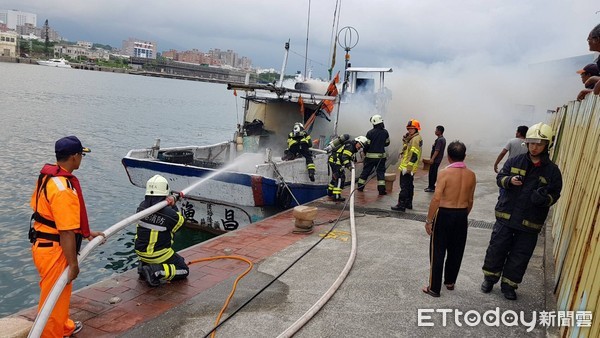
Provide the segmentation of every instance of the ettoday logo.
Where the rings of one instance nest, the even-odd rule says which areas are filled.
[[[441,316],[442,320],[442,326],[447,326],[449,320],[453,319],[456,326],[461,327],[464,325],[472,327],[480,325],[485,325],[490,327],[509,326],[523,326],[527,327],[527,332],[531,332],[538,324],[542,326],[576,326],[587,327],[591,326],[592,316],[591,311],[532,311],[531,315],[526,315],[524,311],[518,311],[509,310],[501,311],[499,307],[481,313],[474,310],[465,311],[465,312],[455,309],[418,309],[418,326],[435,326],[434,316]]]

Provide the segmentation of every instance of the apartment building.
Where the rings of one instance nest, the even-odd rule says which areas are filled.
[[[34,28],[37,24],[37,15],[32,13],[24,12],[16,10],[8,10],[0,9],[0,21],[7,25],[8,28],[12,30],[16,30],[18,26],[29,24],[33,25]]]
[[[122,50],[123,54],[133,57],[156,59],[156,53],[157,47],[156,43],[134,38],[129,38],[128,40],[124,40],[122,46]]]

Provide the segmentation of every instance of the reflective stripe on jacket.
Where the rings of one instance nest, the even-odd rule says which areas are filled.
[[[142,219],[137,225],[135,240],[135,251],[141,261],[150,264],[159,264],[170,258],[174,253],[172,246],[175,232],[178,231],[185,221],[184,217],[171,206],[167,206],[162,209]],[[145,209],[150,206],[146,199],[140,205],[138,212]]]
[[[401,170],[405,168],[409,169],[410,168],[413,173],[417,172],[419,160],[421,159],[421,155],[422,143],[423,143],[422,138],[418,132],[417,132],[408,140],[404,142],[403,146],[402,155],[402,159],[399,168]]]
[[[366,138],[368,139],[368,143],[365,147],[365,157],[374,159],[387,158],[387,154],[385,149],[390,143],[389,135],[388,131],[384,128],[383,124],[378,124],[366,134]]]
[[[292,146],[296,144],[300,144],[300,145],[304,144],[310,147],[312,146],[311,137],[309,134],[304,131],[303,131],[298,134],[299,135],[294,135],[294,132],[290,132],[287,139],[288,149]]]
[[[539,233],[548,215],[550,206],[554,204],[559,199],[562,188],[562,175],[556,164],[552,163],[547,154],[543,154],[539,166],[535,166],[531,160],[527,152],[507,160],[503,167],[496,177],[498,187],[505,189],[505,193],[501,194],[495,207],[496,217],[508,220],[508,226],[523,231]],[[546,198],[540,202],[531,197],[539,188]],[[516,186],[510,183],[511,178],[517,175],[522,176],[522,185]]]
[[[357,141],[347,141],[344,145],[340,147],[334,152],[330,155],[328,159],[329,163],[341,166],[345,166],[353,160],[353,157],[357,150],[355,145]]]

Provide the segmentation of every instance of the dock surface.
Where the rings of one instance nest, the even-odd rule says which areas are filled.
[[[399,190],[397,179],[394,183],[393,191],[384,196],[378,196],[375,179],[370,180],[363,192],[355,192],[356,239],[358,244],[356,260],[347,278],[330,300],[295,336],[302,337],[453,337],[463,336],[543,337],[556,335],[557,330],[538,324],[528,324],[488,326],[481,321],[475,325],[463,316],[467,312],[482,315],[488,310],[501,314],[510,309],[530,321],[535,312],[554,310],[556,301],[552,298],[550,269],[545,268],[545,250],[551,250],[548,235],[542,232],[522,284],[517,291],[518,301],[505,300],[497,284],[490,294],[481,293],[480,287],[483,277],[481,269],[494,221],[494,207],[498,193],[492,165],[497,154],[476,154],[467,156],[466,164],[478,174],[474,208],[469,216],[470,224],[465,252],[455,291],[442,289],[440,298],[434,298],[420,291],[429,281],[429,238],[424,229],[424,221],[432,194],[422,191],[427,185],[427,172],[420,169],[415,177],[414,209],[403,213],[393,211],[389,208],[396,203]],[[294,234],[294,218],[290,210],[186,249],[179,253],[189,262],[204,257],[233,255],[245,257],[254,263],[252,271],[241,280],[221,321],[228,320],[216,330],[216,337],[277,337],[303,315],[329,288],[343,269],[351,252],[351,233],[348,208],[325,197],[309,204],[319,209],[313,234]],[[249,266],[238,260],[220,259],[213,261],[191,264],[188,280],[174,282],[152,288],[139,278],[135,269],[77,291],[72,296],[71,317],[83,321],[84,328],[76,337],[200,337],[209,335],[237,277]],[[30,308],[11,317],[35,319],[36,308]],[[121,299],[113,305],[108,301],[115,296]],[[248,304],[227,318],[244,303]],[[349,189],[344,189],[344,196],[348,197]],[[443,313],[438,310],[447,311],[445,323]],[[322,237],[333,228],[328,237]]]

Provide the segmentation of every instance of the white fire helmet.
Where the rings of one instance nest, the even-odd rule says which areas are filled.
[[[304,130],[304,127],[302,123],[297,122],[297,123],[294,124],[293,131],[295,133],[299,133]]]
[[[157,174],[148,180],[146,186],[146,196],[168,196],[170,193],[168,182],[163,176]]]
[[[362,148],[364,148],[368,143],[368,139],[364,136],[359,136],[355,138],[355,141],[361,144]]]
[[[374,115],[370,118],[370,122],[371,122],[373,126],[380,124],[384,122],[382,116],[378,114],[375,115]]]

